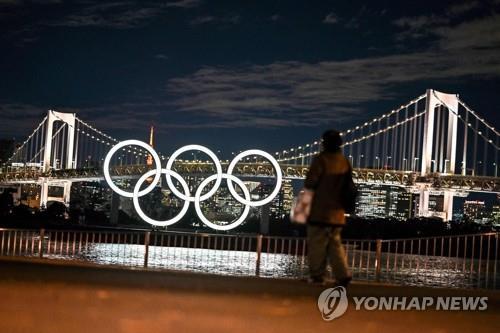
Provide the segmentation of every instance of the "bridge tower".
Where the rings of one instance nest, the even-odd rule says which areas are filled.
[[[421,176],[425,177],[435,173],[447,174],[451,173],[455,173],[457,142],[458,108],[459,102],[457,94],[448,94],[429,89],[426,92],[426,106],[423,129],[423,146],[421,160]],[[420,189],[419,216],[429,216],[429,188],[421,184]],[[445,133],[441,133],[442,139],[435,135],[435,116],[436,108],[441,106],[447,109],[447,117],[441,117],[444,122],[447,118],[447,124],[440,124],[445,131]],[[446,221],[452,219],[453,199],[453,191],[444,191],[443,210],[443,217]],[[439,162],[435,157],[433,160],[433,155],[440,157],[435,153],[439,149],[445,156],[441,156]],[[440,126],[439,121],[436,126]],[[461,167],[466,168],[465,164]],[[464,164],[466,159],[464,155]],[[443,140],[446,136],[446,141]]]
[[[66,160],[62,166],[63,168],[68,169],[72,169],[75,167],[74,154],[75,128],[76,114],[72,113],[63,113],[51,110],[48,111],[46,130],[43,164],[43,172],[47,172],[53,167],[51,164],[52,147],[53,127],[54,122],[59,121],[64,122],[67,126],[67,139],[65,147],[63,147],[66,151]]]

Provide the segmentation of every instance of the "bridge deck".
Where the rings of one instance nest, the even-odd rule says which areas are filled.
[[[356,311],[351,303],[345,315],[331,322],[323,322],[316,304],[317,297],[324,288],[312,286],[301,281],[227,277],[177,272],[146,271],[84,265],[0,258],[0,332],[168,332],[343,332],[461,332],[498,332],[500,327],[500,293],[491,291],[464,291],[424,288],[412,288],[375,284],[354,283],[348,290],[348,296],[456,296],[489,295],[489,309],[481,312],[407,311]]]
[[[446,174],[432,173],[422,177],[418,172],[378,169],[353,168],[353,176],[356,181],[367,183],[389,184],[407,186],[413,186],[419,183],[426,183],[434,189],[450,189],[468,191],[482,191],[500,193],[500,177],[473,176],[471,175],[463,176],[459,174]],[[45,173],[35,170],[25,170],[21,169],[9,172],[0,172],[0,185],[7,185],[27,183],[35,183],[49,180],[53,183],[68,180],[73,182],[103,180],[104,178],[102,168],[92,168],[88,169],[74,169],[52,170]],[[234,174],[249,177],[274,177],[274,170],[271,164],[249,163],[238,163]],[[194,163],[186,162],[174,164],[174,170],[182,174],[187,174],[205,176],[216,172],[213,164],[206,162]],[[145,165],[126,165],[112,167],[110,171],[114,178],[137,178],[153,167]],[[281,164],[283,176],[290,179],[303,179],[307,173],[308,165],[291,165]],[[226,169],[227,163],[222,163],[223,169]]]

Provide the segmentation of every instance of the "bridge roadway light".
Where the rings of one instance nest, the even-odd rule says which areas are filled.
[[[497,169],[497,165],[494,161],[493,165],[494,169],[494,177],[497,177],[497,173],[498,167]]]
[[[380,161],[379,156],[375,156],[376,163],[377,169],[380,169]]]
[[[392,158],[391,156],[387,156],[386,159],[386,168],[384,169],[388,170],[389,160],[389,159],[393,159]]]
[[[477,165],[477,169],[479,170],[480,166],[482,163],[482,161],[479,161],[475,164]],[[478,173],[479,175],[479,172]]]
[[[444,164],[444,173],[446,174],[450,173],[448,171],[447,165],[450,161],[451,160],[445,159]]]
[[[403,158],[403,171],[406,171],[406,165],[407,159],[405,158]]]
[[[431,160],[431,172],[433,172],[437,171],[436,166],[436,162],[435,160]]]
[[[414,164],[412,170],[415,171],[417,167],[417,164],[419,159],[420,158],[416,157],[414,159]]]
[[[362,167],[361,166],[361,158],[362,158],[365,156],[362,154],[358,156],[358,168]]]

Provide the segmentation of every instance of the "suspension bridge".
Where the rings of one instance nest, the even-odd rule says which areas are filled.
[[[454,196],[465,196],[472,191],[500,193],[500,183],[497,176],[498,168],[499,133],[493,126],[461,100],[457,94],[448,94],[429,89],[425,93],[399,107],[341,133],[344,139],[343,151],[352,164],[354,177],[357,182],[403,186],[419,196],[418,216],[438,216],[449,221],[452,216],[453,200]],[[102,165],[106,154],[119,140],[108,135],[79,118],[73,113],[64,113],[50,110],[47,115],[4,164],[0,172],[0,187],[16,187],[20,190],[21,184],[34,184],[40,187],[40,207],[44,207],[49,200],[61,201],[69,205],[71,184],[75,182],[104,180]],[[305,177],[308,166],[321,149],[320,139],[298,146],[292,147],[273,153],[281,166],[284,178],[300,179]],[[152,167],[148,161],[148,152],[142,148],[133,146],[122,149],[112,158],[110,174],[118,178],[136,179]],[[247,158],[238,163],[235,173],[243,176],[260,177],[274,177],[272,165],[260,157]],[[205,175],[214,172],[212,163],[192,155],[188,159],[175,161],[174,170],[182,174]],[[443,196],[443,209],[437,212],[429,210],[429,195]],[[49,196],[49,187],[63,187],[63,196],[54,198]],[[221,164],[226,168],[230,161],[222,160]],[[167,160],[168,156],[160,154],[161,161]]]

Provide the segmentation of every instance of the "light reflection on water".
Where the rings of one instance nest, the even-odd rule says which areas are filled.
[[[494,289],[499,288],[500,284],[493,261],[477,260],[431,256],[392,254],[382,253],[381,264],[380,280],[408,285],[465,288],[487,288]],[[256,275],[256,253],[252,251],[241,251],[159,246],[149,246],[148,267],[155,268],[179,270],[227,275]],[[71,260],[81,260],[101,264],[108,264],[143,267],[144,263],[145,245],[96,243],[88,244],[77,253],[50,253],[44,257]],[[305,278],[307,274],[307,261],[304,257],[286,254],[262,253],[260,267],[260,276],[267,277],[292,278]],[[358,280],[375,280],[375,251],[360,251],[353,249],[348,249],[348,263],[353,273],[354,278]]]

